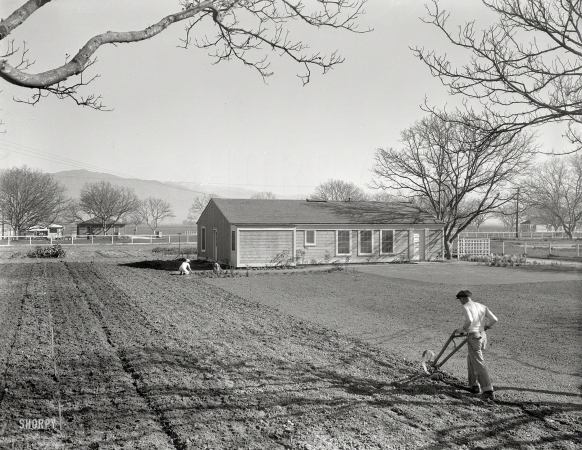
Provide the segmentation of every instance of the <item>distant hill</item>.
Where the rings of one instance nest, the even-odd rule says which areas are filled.
[[[51,174],[66,187],[70,196],[78,199],[83,184],[104,181],[108,181],[112,184],[134,189],[139,198],[155,197],[164,199],[172,204],[175,218],[171,219],[171,223],[180,223],[187,218],[188,211],[195,197],[207,193],[214,193],[223,197],[234,198],[248,198],[258,191],[215,185],[191,182],[164,182],[153,180],[146,180],[125,178],[105,173],[101,173],[84,170],[70,170]]]

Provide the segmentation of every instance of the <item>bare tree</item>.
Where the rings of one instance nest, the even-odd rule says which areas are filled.
[[[189,209],[188,215],[187,217],[190,222],[196,223],[198,219],[206,207],[211,198],[217,198],[221,196],[211,193],[209,194],[205,194],[195,197],[193,203]]]
[[[389,202],[404,201],[407,199],[404,199],[395,194],[390,193],[383,190],[374,193],[368,198],[372,201],[381,202]]]
[[[455,113],[448,122],[435,115],[423,119],[401,133],[402,149],[380,149],[376,151],[374,170],[376,187],[384,189],[390,188],[399,190],[402,195],[415,196],[424,208],[444,223],[445,257],[450,258],[452,241],[477,217],[489,212],[511,200],[502,197],[499,192],[505,184],[528,167],[534,150],[531,145],[532,137],[524,134],[490,135],[487,140],[478,133],[478,123],[468,127],[461,125],[466,119]]]
[[[38,225],[48,225],[56,221],[57,217],[62,213],[68,204],[68,199],[65,186],[55,180],[51,174],[46,174],[39,170],[34,170],[25,166],[18,168],[8,169],[0,173],[0,207],[4,222],[10,224],[15,234]]]
[[[144,223],[144,219],[140,211],[133,211],[122,218],[123,221],[130,224],[134,225],[134,235],[138,234],[137,233],[137,227],[142,224]]]
[[[141,216],[143,220],[154,233],[157,230],[159,223],[165,219],[176,217],[173,213],[172,206],[170,203],[160,198],[149,197],[141,202],[138,212]]]
[[[79,209],[93,218],[99,219],[102,231],[106,234],[109,229],[121,220],[121,218],[138,209],[140,202],[133,190],[129,188],[113,185],[109,182],[102,181],[94,183],[85,183],[81,190],[80,194]]]
[[[491,213],[489,212],[483,212],[473,218],[472,223],[476,227],[478,232],[483,223],[490,217]],[[469,202],[469,205],[468,209],[478,209],[479,207],[479,199],[474,199]]]
[[[36,90],[29,102],[34,104],[46,95],[53,94],[60,98],[71,98],[78,104],[99,109],[103,108],[100,97],[95,95],[81,96],[77,93],[80,87],[91,82],[94,77],[87,80],[82,77],[85,70],[96,62],[94,55],[102,45],[138,42],[152,38],[161,33],[174,23],[185,22],[185,34],[179,46],[186,48],[192,45],[209,51],[215,62],[238,60],[244,65],[255,69],[264,78],[272,74],[265,49],[287,57],[304,67],[303,72],[298,75],[304,84],[309,83],[312,68],[318,68],[325,72],[345,60],[335,51],[328,56],[315,52],[309,52],[307,44],[299,39],[292,39],[292,23],[306,26],[335,28],[358,32],[356,22],[364,12],[364,6],[367,0],[320,0],[306,4],[301,1],[275,0],[179,0],[180,10],[167,16],[139,31],[107,32],[93,37],[70,59],[60,66],[41,73],[29,73],[28,70],[32,64],[27,58],[27,48],[15,48],[13,41],[8,41],[8,47],[0,63],[0,75],[6,82],[19,86]],[[28,0],[5,19],[0,20],[0,42],[43,7],[50,8],[50,0]],[[207,25],[214,30],[212,36],[194,35],[197,31]],[[67,82],[70,77],[81,75],[79,81]],[[9,63],[8,57],[16,62]]]
[[[517,198],[517,194],[514,192],[506,196],[508,201],[496,208],[492,215],[501,221],[503,225],[504,231],[513,232],[518,229],[518,225],[516,222],[522,218],[529,217],[528,212],[528,208],[525,202],[521,201],[518,205]],[[517,210],[518,206],[520,210]]]
[[[368,195],[363,190],[363,189],[354,184],[354,183],[336,179],[331,179],[325,182],[324,182],[317,186],[314,192],[310,197],[315,200],[338,201],[363,201],[368,200]]]
[[[275,194],[273,192],[269,191],[263,191],[265,192],[260,192],[252,195],[250,198],[253,199],[275,199],[277,198]]]
[[[570,239],[574,238],[573,233],[582,219],[582,155],[576,154],[563,158],[554,158],[542,164],[525,180],[524,191],[525,202],[533,209],[537,210],[543,216],[553,218],[552,222],[559,224]]]
[[[479,33],[475,28],[474,21],[464,24],[455,33],[447,24],[450,14],[440,9],[438,0],[433,0],[433,7],[428,9],[428,18],[424,20],[440,29],[453,45],[470,53],[470,61],[457,69],[445,55],[417,47],[413,51],[430,69],[432,74],[438,77],[453,95],[457,94],[479,101],[485,109],[502,119],[500,128],[494,131],[514,130],[551,122],[564,122],[568,124],[568,139],[582,149],[582,34],[580,30],[582,19],[582,0],[482,0],[484,5],[499,16],[498,22]]]

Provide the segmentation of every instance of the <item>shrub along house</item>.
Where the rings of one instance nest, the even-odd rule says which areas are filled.
[[[423,261],[435,259],[443,255],[443,223],[409,203],[359,202],[334,202],[299,200],[272,200],[212,198],[197,221],[198,241],[198,259],[218,262],[236,267],[256,267],[292,263],[306,264],[342,262],[391,262],[397,260]]]

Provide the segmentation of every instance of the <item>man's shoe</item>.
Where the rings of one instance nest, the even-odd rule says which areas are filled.
[[[482,398],[484,400],[495,400],[495,396],[493,391],[485,391],[484,393],[483,391]]]
[[[470,388],[470,392],[473,394],[479,394],[480,392],[480,387],[478,386],[473,386]]]

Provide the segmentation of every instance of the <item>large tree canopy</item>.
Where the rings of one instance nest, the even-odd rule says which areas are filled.
[[[181,0],[177,4],[178,11],[141,30],[133,31],[108,31],[93,37],[70,59],[60,66],[41,73],[29,73],[30,65],[25,57],[26,48],[18,49],[12,41],[8,41],[8,48],[0,62],[0,75],[6,82],[26,88],[37,89],[30,102],[37,102],[44,93],[52,93],[61,98],[71,98],[81,105],[102,108],[98,96],[78,96],[78,88],[84,84],[82,78],[77,82],[66,82],[69,77],[81,74],[95,62],[95,54],[102,45],[137,42],[152,38],[178,22],[186,22],[186,31],[181,46],[186,47],[192,45],[209,50],[216,62],[234,59],[257,70],[263,78],[271,75],[267,50],[290,58],[304,67],[299,76],[305,83],[309,82],[312,68],[316,67],[326,72],[335,65],[343,62],[343,58],[335,51],[328,55],[308,50],[308,45],[300,39],[294,38],[289,25],[293,22],[315,27],[328,27],[358,31],[356,21],[364,12],[363,7],[367,0],[321,0],[306,3],[297,0]],[[51,0],[29,0],[0,22],[0,41],[7,38],[13,30],[20,26],[41,8],[50,8]],[[215,28],[212,36],[202,35],[196,31],[208,21]],[[66,30],[54,30],[60,34]]]
[[[103,232],[106,233],[112,226],[120,221],[122,217],[125,217],[132,213],[137,211],[140,206],[140,202],[133,190],[129,188],[113,185],[109,182],[102,181],[94,183],[85,183],[81,190],[80,195],[79,206],[80,210],[87,214],[92,218],[96,218],[100,221]]]
[[[449,13],[440,9],[438,0],[433,0],[433,6],[428,8],[429,18],[425,20],[440,29],[453,45],[467,52],[469,57],[464,64],[458,66],[450,60],[445,52],[416,48],[415,53],[448,88],[451,94],[460,94],[466,98],[478,100],[486,110],[503,119],[502,131],[519,129],[550,122],[564,122],[568,124],[568,138],[582,149],[582,0],[481,0],[498,18],[496,23],[479,33],[474,21],[464,24],[455,31],[448,23]]]
[[[54,222],[67,207],[69,199],[65,194],[67,189],[60,183],[54,179],[52,175],[43,173],[39,170],[35,170],[25,167],[8,169],[0,173],[0,212],[2,216],[2,221],[10,224],[16,234],[37,225],[48,225]]]
[[[524,181],[524,203],[539,213],[539,219],[544,219],[549,224],[561,226],[571,240],[573,233],[582,220],[582,155],[577,154],[564,158],[554,158],[538,166],[531,176]]]
[[[479,133],[480,127],[477,122],[467,126],[462,124],[472,120],[457,113],[447,121],[436,115],[425,118],[402,132],[402,148],[379,149],[376,154],[374,169],[376,187],[383,189],[395,189],[402,195],[415,197],[426,210],[434,214],[436,218],[444,222],[445,256],[450,258],[450,246],[455,238],[477,217],[490,212],[512,199],[499,195],[505,185],[527,169],[536,150],[531,146],[532,136],[524,133],[511,133],[491,135],[486,131]]]
[[[368,200],[368,195],[359,187],[353,183],[337,179],[331,179],[324,182],[317,186],[311,198],[315,200],[336,201],[361,201]]]

